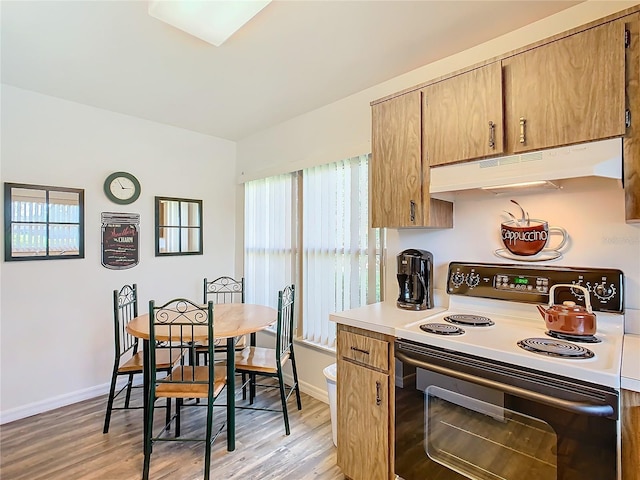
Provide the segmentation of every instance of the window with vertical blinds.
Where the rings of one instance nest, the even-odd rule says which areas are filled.
[[[288,284],[295,284],[297,276],[296,260],[297,231],[296,226],[298,209],[297,174],[286,174],[245,183],[245,242],[244,256],[245,302],[272,306],[276,309],[278,292]]]
[[[368,228],[368,154],[312,168],[295,173],[245,183],[245,269],[246,297],[248,302],[273,305],[279,289],[288,283],[296,283],[296,296],[300,314],[298,336],[305,341],[332,349],[335,345],[335,323],[328,321],[331,313],[358,307],[381,300],[381,254],[383,247],[380,231]]]
[[[379,263],[375,252],[376,234],[369,228],[368,215],[368,155],[363,155],[345,160],[303,170],[302,258],[303,312],[302,339],[324,346],[331,347],[335,346],[335,323],[329,321],[329,314],[379,301]],[[373,274],[372,280],[369,274],[370,268]]]

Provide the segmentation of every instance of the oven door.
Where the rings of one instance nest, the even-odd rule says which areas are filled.
[[[461,480],[466,478],[488,480],[573,480],[589,478],[601,480],[614,480],[618,479],[617,391],[522,369],[411,342],[397,341],[396,357],[401,363],[396,369],[403,377],[396,382],[395,433],[395,474],[405,480]]]

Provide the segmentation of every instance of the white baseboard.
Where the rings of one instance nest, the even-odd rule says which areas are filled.
[[[100,396],[108,394],[110,383],[100,385],[61,395],[0,412],[0,425],[50,411],[62,407]],[[329,403],[328,394],[326,390],[304,382],[300,382],[300,390],[314,398],[327,404]],[[126,380],[123,378],[118,380],[118,387],[121,387]],[[285,381],[290,385],[291,378],[285,377]],[[141,379],[133,384],[140,384]]]
[[[108,394],[110,383],[95,386],[43,400],[31,403],[0,412],[0,425],[31,416],[76,403],[102,395]]]

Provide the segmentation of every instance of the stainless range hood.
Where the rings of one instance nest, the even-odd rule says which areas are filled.
[[[454,192],[458,191],[491,187],[507,187],[518,184],[558,180],[582,177],[600,177],[621,179],[622,171],[622,138],[616,138],[607,140],[547,150],[436,167],[431,168],[430,193]]]

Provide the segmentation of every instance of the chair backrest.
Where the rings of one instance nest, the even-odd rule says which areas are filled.
[[[120,357],[132,350],[133,355],[137,352],[138,346],[138,339],[129,334],[126,330],[128,323],[138,315],[138,305],[137,284],[123,286],[120,290],[113,290],[113,310],[115,337],[115,350],[116,358]]]
[[[276,357],[279,364],[281,358],[291,352],[293,344],[294,330],[294,315],[295,285],[289,285],[279,292],[278,297],[278,312],[276,338]]]
[[[163,350],[168,352],[169,358],[186,354],[187,358],[195,359],[195,348],[198,343],[207,342],[210,358],[213,358],[214,329],[213,312],[213,302],[209,301],[204,307],[190,300],[182,298],[176,298],[158,307],[152,299],[149,303],[150,351],[151,378],[156,379],[155,367],[158,351]],[[193,366],[182,362],[173,369],[179,369],[181,374],[168,377],[151,382],[154,386],[157,383],[208,383],[205,379],[196,379],[196,371]],[[209,370],[210,389],[214,386],[214,372],[212,366]]]
[[[236,280],[228,276],[223,276],[209,282],[208,279],[204,277],[204,291],[203,302],[205,303],[211,299],[215,304],[228,303],[245,303],[244,288],[244,278]]]

